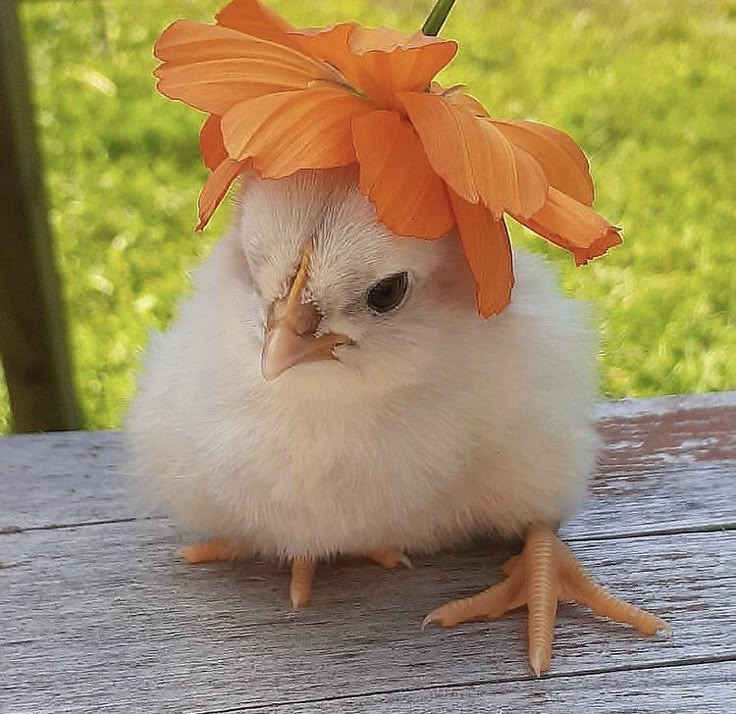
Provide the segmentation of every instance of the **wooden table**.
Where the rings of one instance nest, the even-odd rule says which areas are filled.
[[[736,702],[736,393],[602,403],[599,426],[607,442],[588,502],[578,517],[564,528],[564,537],[592,573],[617,593],[664,616],[674,630],[649,639],[571,606],[561,606],[551,673],[536,681],[526,667],[524,614],[448,630],[419,628],[423,616],[437,604],[481,589],[500,577],[498,565],[514,546],[485,544],[464,552],[417,560],[414,569],[387,572],[360,562],[340,563],[320,569],[311,607],[294,613],[288,608],[288,570],[266,562],[187,567],[175,555],[178,538],[166,518],[139,518],[127,495],[121,435],[114,433],[76,433],[0,438],[0,711],[4,714],[108,711],[113,712],[472,712],[678,712],[734,714]]]

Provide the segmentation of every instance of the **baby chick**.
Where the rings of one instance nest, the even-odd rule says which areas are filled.
[[[433,241],[399,238],[378,222],[373,206],[359,190],[355,170],[302,171],[277,182],[246,174],[232,227],[196,275],[195,288],[169,332],[154,339],[127,424],[141,480],[150,493],[168,506],[182,528],[214,540],[183,550],[189,562],[226,559],[249,552],[293,562],[291,594],[295,607],[308,601],[316,562],[339,554],[364,555],[388,567],[407,561],[405,553],[429,553],[487,534],[526,537],[524,551],[504,566],[508,579],[481,594],[440,607],[424,620],[444,625],[495,617],[525,604],[529,610],[529,659],[535,673],[548,669],[557,599],[574,599],[601,614],[651,633],[664,626],[662,620],[613,598],[592,582],[554,533],[559,523],[572,515],[582,502],[599,447],[591,416],[596,392],[596,338],[585,307],[560,295],[553,274],[540,258],[518,252],[515,257],[517,281],[509,307],[488,321],[476,313],[473,281],[456,234]]]

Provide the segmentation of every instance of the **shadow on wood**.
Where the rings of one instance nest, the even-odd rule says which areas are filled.
[[[3,225],[0,241],[0,351],[9,392],[15,430],[24,432],[77,429],[80,423],[72,382],[70,361],[58,280],[55,270],[43,183],[35,140],[35,126],[30,98],[24,48],[14,1],[0,1],[0,203]]]

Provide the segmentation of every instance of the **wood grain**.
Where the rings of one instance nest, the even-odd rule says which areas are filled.
[[[689,711],[705,714],[732,713],[736,655],[736,489],[736,393],[604,403],[599,408],[599,426],[607,444],[585,509],[563,532],[583,564],[610,590],[658,613],[673,625],[673,634],[647,638],[568,605],[561,606],[551,674],[539,681],[530,677],[526,661],[524,614],[449,630],[418,628],[424,615],[440,603],[478,591],[500,578],[499,564],[513,550],[509,545],[477,544],[464,551],[416,561],[414,570],[384,571],[370,563],[340,562],[319,568],[311,607],[294,613],[288,602],[289,570],[268,562],[187,566],[174,555],[180,539],[166,518],[141,519],[127,496],[122,435],[100,432],[0,438],[0,614],[0,713],[5,714],[111,711],[139,711],[208,714],[231,712],[444,712],[469,711],[610,714]]]
[[[715,394],[620,400],[599,403],[597,412],[599,429],[605,444],[592,485],[590,496],[580,513],[564,530],[566,538],[594,537],[640,533],[675,532],[736,527],[736,391]]]
[[[3,535],[0,610],[13,629],[3,629],[0,651],[4,664],[0,702],[24,704],[18,711],[48,712],[74,709],[90,711],[103,702],[117,711],[130,711],[142,697],[153,711],[201,712],[341,696],[358,696],[439,686],[529,681],[525,647],[525,620],[520,613],[497,622],[473,624],[450,630],[418,627],[423,616],[438,603],[479,590],[500,577],[498,566],[509,550],[491,547],[415,563],[415,569],[388,572],[360,563],[338,564],[319,570],[311,607],[292,613],[288,603],[288,570],[269,564],[238,563],[191,567],[174,558],[175,537],[165,520]],[[736,585],[736,532],[641,537],[576,543],[575,553],[606,586],[670,620],[674,634],[645,638],[628,629],[598,620],[578,608],[563,605],[557,628],[553,672],[558,677],[736,657],[736,614],[732,605]]]
[[[697,714],[733,714],[733,691],[736,680],[736,662],[720,663],[607,673],[524,682],[523,686],[513,681],[498,684],[452,687],[439,687],[398,693],[342,698],[319,702],[318,711],[322,714],[363,714],[367,712],[399,714],[457,714],[461,712],[490,712],[497,714],[520,712],[531,714],[567,714],[571,712],[611,714],[681,714],[688,711]],[[315,711],[315,703],[308,702],[284,707],[234,708],[227,712],[260,712],[287,711],[293,714],[307,714]]]
[[[579,514],[563,531],[567,539],[608,537],[629,534],[728,528],[736,527],[736,392],[685,398],[674,397],[602,403],[599,408],[599,426],[607,446],[601,457],[588,500]],[[122,435],[115,431],[0,437],[0,485],[5,495],[0,517],[0,530],[52,527],[134,518],[145,512],[129,496],[126,459]],[[735,497],[723,498],[724,488]],[[33,488],[23,488],[24,483],[33,484]]]
[[[140,514],[142,509],[136,507],[130,492],[121,435],[115,432],[68,432],[42,435],[19,435],[0,437],[0,486],[3,496],[0,511],[0,533],[35,528],[52,528],[103,521],[130,519]]]

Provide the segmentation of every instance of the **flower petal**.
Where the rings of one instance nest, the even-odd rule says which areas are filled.
[[[296,29],[280,16],[269,8],[256,0],[234,0],[216,14],[216,20],[219,25],[236,30],[242,33],[288,46],[301,51],[301,47],[298,39],[288,34]]]
[[[486,109],[473,97],[465,93],[465,85],[455,85],[448,88],[445,88],[437,82],[432,82],[431,88],[431,92],[443,96],[451,98],[452,103],[456,106],[463,106],[468,111],[478,117],[488,117],[489,115]]]
[[[223,142],[221,130],[221,118],[214,115],[210,115],[202,126],[199,137],[200,145],[200,150],[205,164],[212,172],[228,157]]]
[[[357,26],[350,35],[349,49],[353,55],[364,56],[377,54],[386,56],[391,59],[394,80],[393,87],[394,92],[403,91],[424,91],[429,87],[432,80],[456,55],[458,47],[456,41],[427,36],[420,32],[407,35],[396,30],[387,28],[374,29]]]
[[[248,162],[225,159],[209,176],[203,187],[198,200],[198,211],[199,221],[196,229],[200,231],[206,226],[214,212],[224,198],[235,179],[247,168]]]
[[[222,127],[224,141],[229,156],[234,159],[253,158],[253,165],[264,178],[282,178],[301,169],[318,169],[344,166],[356,161],[352,142],[351,125],[353,119],[371,111],[371,107],[360,98],[338,87],[323,85],[300,91],[278,93],[239,103],[224,115]]]
[[[434,239],[446,234],[453,227],[454,219],[444,183],[434,172],[428,162],[418,137],[410,124],[393,111],[376,111],[353,120],[353,141],[360,168],[360,184],[362,192],[375,204],[379,220],[398,235]]]
[[[307,51],[337,68],[349,84],[358,89],[382,108],[401,109],[395,94],[405,91],[423,91],[427,89],[435,75],[452,60],[457,51],[457,44],[453,41],[432,37],[427,37],[419,33],[408,35],[392,29],[370,29],[362,27],[356,23],[341,23],[325,30],[315,31],[302,31],[301,46]]]
[[[464,103],[454,104],[452,98],[430,93],[402,93],[399,97],[420,137],[430,163],[434,169],[454,191],[471,204],[481,201],[499,218],[503,212],[514,213],[528,217],[537,212],[543,205],[547,194],[548,185],[542,168],[528,153],[508,141],[500,131],[487,119],[475,116]]]
[[[450,189],[449,194],[457,221],[457,228],[469,266],[476,282],[476,298],[478,310],[483,317],[489,317],[502,311],[510,301],[514,283],[513,262],[509,237],[503,217],[496,219],[491,211],[480,204],[471,204]]]
[[[333,73],[322,63],[293,49],[262,39],[245,35],[227,28],[186,21],[177,21],[163,32],[153,51],[163,62],[153,73],[159,79],[158,90],[168,97],[180,100],[200,110],[221,116],[238,101],[284,90],[305,88],[316,79],[333,79]]]
[[[529,121],[515,121],[493,120],[491,121],[509,141],[525,150],[535,158],[544,170],[550,185],[567,194],[576,200],[591,207],[594,199],[594,189],[587,158],[575,142],[566,134],[549,126]]]
[[[343,22],[328,27],[292,30],[291,35],[294,41],[298,42],[303,51],[328,63],[339,70],[347,78],[353,65],[354,59],[349,50],[349,42],[351,34],[358,24],[354,22]]]
[[[621,243],[620,229],[611,224],[590,208],[554,188],[550,188],[548,199],[542,209],[529,219],[513,216],[520,222],[536,233],[574,254],[576,265],[586,264],[588,260],[604,254],[609,248]]]

